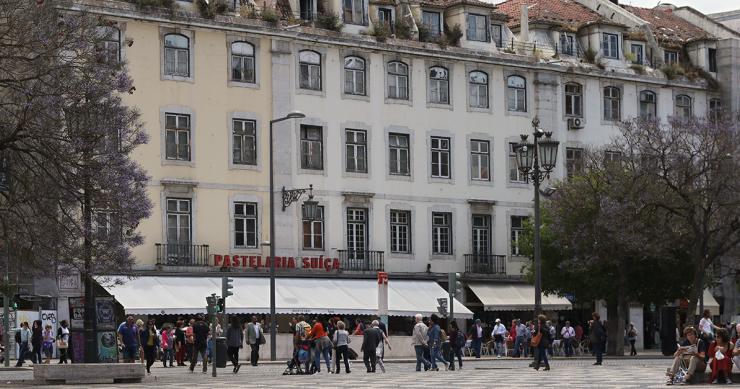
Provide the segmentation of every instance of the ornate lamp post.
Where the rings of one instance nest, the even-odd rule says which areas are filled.
[[[535,317],[541,313],[541,293],[542,283],[541,276],[540,211],[540,185],[544,179],[549,178],[550,174],[556,165],[559,142],[552,140],[552,132],[546,132],[539,127],[539,120],[536,116],[532,122],[534,143],[528,143],[528,135],[520,135],[521,140],[516,150],[516,159],[518,168],[534,185],[534,251],[535,273],[535,306],[534,313]]]

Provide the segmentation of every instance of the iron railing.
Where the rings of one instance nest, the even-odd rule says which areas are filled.
[[[184,266],[205,266],[209,265],[209,245],[179,244],[164,244],[158,243],[155,244],[157,252],[157,265]]]
[[[341,269],[347,271],[384,271],[384,251],[352,250],[337,250],[340,263]]]
[[[506,255],[476,254],[465,254],[465,273],[488,274],[495,274],[506,275]]]

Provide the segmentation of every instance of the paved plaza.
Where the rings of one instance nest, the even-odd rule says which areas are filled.
[[[256,368],[245,364],[237,375],[232,374],[230,367],[218,370],[218,377],[213,378],[210,371],[206,374],[201,374],[199,365],[195,373],[189,373],[186,367],[163,368],[157,363],[141,384],[99,385],[90,385],[95,388],[123,387],[142,388],[148,387],[171,388],[183,387],[185,383],[189,388],[258,387],[283,388],[308,387],[364,388],[371,387],[438,388],[482,388],[486,387],[529,388],[664,388],[664,372],[671,360],[662,358],[638,359],[620,358],[616,359],[606,359],[603,366],[592,366],[593,359],[556,359],[551,363],[552,371],[537,371],[527,367],[529,360],[503,359],[465,360],[463,370],[431,372],[414,372],[415,366],[410,362],[386,362],[387,373],[367,374],[360,361],[352,362],[352,374],[328,374],[324,372],[309,376],[282,376],[285,364],[264,364]],[[33,387],[31,367],[19,371],[0,371],[0,384],[4,387]],[[60,387],[80,387],[80,385],[57,386]]]

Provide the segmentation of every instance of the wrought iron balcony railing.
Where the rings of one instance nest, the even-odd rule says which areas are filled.
[[[157,265],[182,266],[205,266],[209,265],[209,245],[179,244],[166,244],[156,243],[157,257]]]
[[[342,270],[349,271],[384,271],[384,251],[350,250],[338,250],[338,256],[340,260],[340,265]]]
[[[476,254],[465,254],[465,273],[506,275],[506,255]]]

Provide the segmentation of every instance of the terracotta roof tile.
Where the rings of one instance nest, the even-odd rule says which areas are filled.
[[[644,8],[629,6],[623,6],[626,10],[649,23],[658,41],[686,42],[687,41],[705,38],[712,38],[713,36],[706,31],[678,16],[674,15],[671,9],[661,8]]]
[[[530,6],[528,15],[530,22],[543,22],[554,23],[572,27],[577,27],[584,24],[601,20],[603,19],[599,14],[580,4],[572,0],[510,0],[497,4],[498,10],[510,16],[509,27],[515,27],[519,26],[521,19],[521,6],[524,5]]]
[[[456,5],[468,5],[492,9],[496,9],[496,6],[494,4],[478,0],[423,0],[419,3],[423,6],[430,6],[444,8]]]

